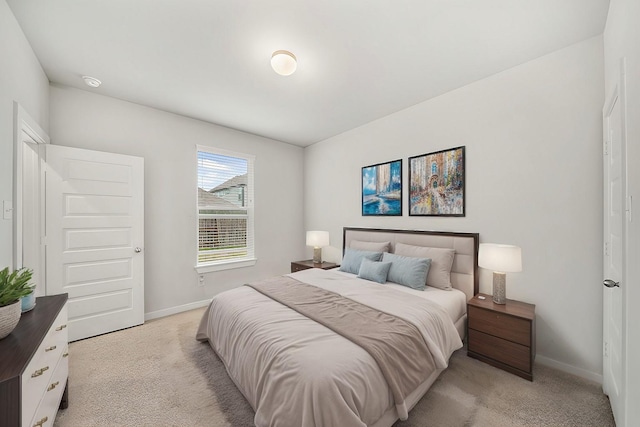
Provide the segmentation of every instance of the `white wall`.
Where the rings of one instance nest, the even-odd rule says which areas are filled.
[[[628,388],[627,393],[627,426],[640,425],[640,385],[640,327],[640,312],[635,305],[640,299],[640,229],[638,220],[640,209],[640,141],[640,70],[640,27],[637,22],[640,15],[640,3],[636,0],[611,0],[609,13],[604,35],[605,79],[605,93],[609,97],[618,79],[620,58],[625,57],[627,62],[626,77],[626,124],[628,191],[634,200],[634,221],[627,224],[629,232],[627,260],[627,281],[621,285],[626,287],[627,325],[627,372],[626,379]]]
[[[53,144],[139,156],[145,158],[145,313],[164,314],[170,308],[204,300],[223,290],[265,277],[289,272],[290,264],[304,249],[304,238],[302,209],[303,149],[295,146],[127,102],[68,87],[51,85],[50,94],[51,105],[50,136]],[[197,183],[196,144],[255,155],[255,219],[257,263],[254,267],[207,273],[204,287],[199,286],[194,268],[196,256],[196,187]]]
[[[602,206],[601,111],[603,103],[603,50],[601,37],[596,37],[469,85],[311,146],[305,150],[305,228],[331,231],[332,248],[325,248],[324,257],[331,261],[339,261],[343,226],[358,226],[479,232],[481,242],[507,243],[522,246],[524,272],[508,275],[507,297],[536,304],[538,360],[596,380],[601,380],[602,298]],[[466,218],[409,217],[407,205],[407,157],[462,145],[466,146]],[[361,217],[361,167],[403,157],[404,190],[403,217]],[[482,269],[481,292],[491,293],[491,273]]]
[[[49,111],[49,82],[14,16],[5,0],[0,0],[0,210],[3,200],[12,201],[13,195],[14,120],[13,111],[13,102],[17,101],[44,130],[48,131]],[[0,269],[13,265],[12,220],[3,220],[0,212]]]

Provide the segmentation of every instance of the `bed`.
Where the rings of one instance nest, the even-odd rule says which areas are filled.
[[[446,367],[451,354],[463,345],[466,316],[466,301],[478,292],[477,260],[478,234],[356,228],[348,227],[343,230],[343,269],[348,271],[310,269],[250,284],[217,295],[204,313],[196,338],[201,341],[207,341],[223,362],[231,378],[255,411],[255,426],[362,426],[389,427],[398,419],[406,419],[411,408],[416,404]],[[450,289],[440,289],[430,286],[420,290],[388,281],[377,283],[361,271],[349,272],[349,263],[359,256],[375,256],[381,247],[388,248],[377,261],[360,261],[360,265],[395,268],[395,277],[413,267],[399,270],[394,260],[417,265],[425,262],[423,252],[453,254],[449,273]],[[439,271],[436,254],[432,259],[427,284],[431,279],[431,273]]]

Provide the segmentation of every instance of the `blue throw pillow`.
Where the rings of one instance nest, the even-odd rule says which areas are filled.
[[[366,258],[363,258],[359,270],[358,277],[368,280],[377,282],[382,284],[386,282],[388,273],[391,266],[391,262],[378,262],[372,261]]]
[[[419,290],[424,290],[426,286],[426,280],[431,263],[431,259],[425,258],[406,257],[388,253],[383,253],[382,262],[391,262],[391,266],[388,273],[387,280],[395,283]]]
[[[372,261],[379,261],[382,256],[382,252],[375,252],[358,250],[350,248],[346,250],[340,266],[339,271],[342,271],[355,274],[358,274],[362,260],[364,258],[368,259]]]

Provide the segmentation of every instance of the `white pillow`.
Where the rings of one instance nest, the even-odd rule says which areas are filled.
[[[389,252],[390,245],[390,241],[384,242],[370,242],[364,241],[352,240],[349,247],[353,249],[369,251],[376,252]]]
[[[401,243],[395,244],[395,254],[403,256],[422,258],[428,258],[432,260],[426,281],[426,285],[445,290],[452,290],[450,275],[455,253],[455,249],[438,248],[424,247],[408,245]]]

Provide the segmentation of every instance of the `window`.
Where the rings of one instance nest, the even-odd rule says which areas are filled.
[[[253,156],[197,146],[197,206],[198,224],[197,269],[199,273],[253,265],[255,264],[253,219]]]

